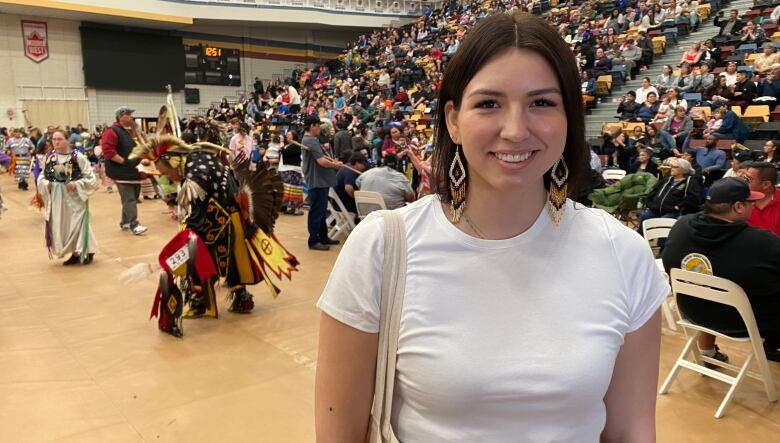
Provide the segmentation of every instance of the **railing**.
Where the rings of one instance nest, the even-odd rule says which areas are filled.
[[[66,100],[87,101],[86,88],[82,86],[62,86],[40,85],[17,85],[17,100]]]
[[[302,9],[316,9],[354,14],[362,14],[419,17],[423,12],[426,6],[436,9],[442,4],[444,0],[166,0],[182,3],[204,4],[217,6],[221,5],[241,7],[260,7]]]

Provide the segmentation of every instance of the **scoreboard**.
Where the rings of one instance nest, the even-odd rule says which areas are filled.
[[[200,45],[184,45],[185,59],[185,84],[198,84],[232,86],[241,86],[240,63],[240,50],[198,44]]]

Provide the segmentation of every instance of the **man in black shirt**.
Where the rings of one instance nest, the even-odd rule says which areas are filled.
[[[352,169],[342,166],[337,173],[337,184],[334,189],[342,202],[346,210],[354,214],[358,214],[354,197],[354,193],[357,189],[356,181],[360,173],[355,171],[356,170],[361,172],[365,170],[367,161],[364,155],[359,152],[353,152],[348,160],[348,164]]]
[[[780,321],[780,238],[768,231],[748,226],[746,222],[752,212],[754,201],[763,198],[763,194],[751,191],[747,183],[739,178],[732,177],[719,180],[711,186],[703,212],[681,217],[671,230],[662,255],[664,267],[667,273],[674,267],[713,275],[733,281],[744,289],[749,299],[761,334],[765,339],[765,348],[769,359],[780,361]],[[744,334],[745,326],[737,311],[731,307],[684,295],[678,295],[678,308],[693,322],[727,334]],[[727,357],[717,351],[714,335],[700,334],[698,344],[702,354],[727,362]]]

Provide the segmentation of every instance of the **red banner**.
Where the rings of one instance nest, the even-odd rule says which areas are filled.
[[[40,63],[49,57],[47,23],[43,22],[22,20],[21,22],[25,53],[25,56],[36,63]]]

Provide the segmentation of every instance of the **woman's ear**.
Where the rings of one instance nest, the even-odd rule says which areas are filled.
[[[444,111],[445,113],[445,119],[447,127],[450,137],[455,144],[461,144],[460,136],[459,131],[459,127],[457,122],[459,111],[455,108],[454,103],[451,99],[445,103]]]

